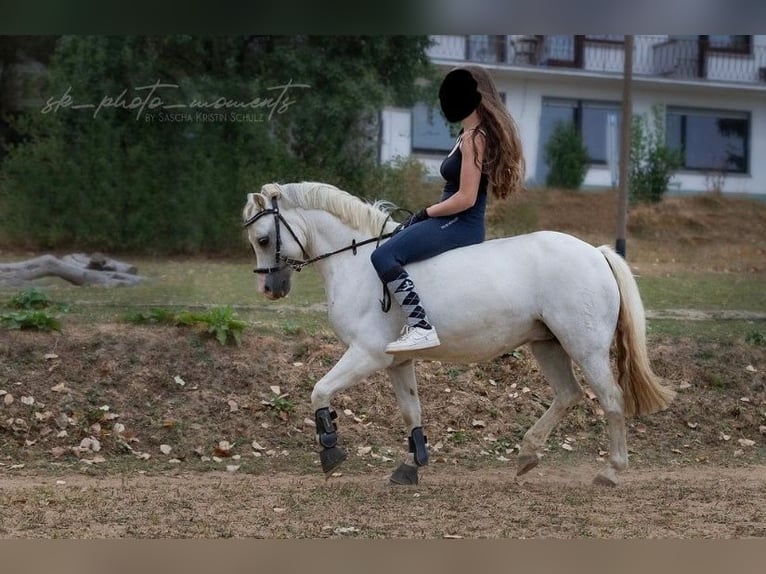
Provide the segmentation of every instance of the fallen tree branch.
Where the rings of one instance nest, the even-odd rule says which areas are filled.
[[[88,256],[84,254],[78,253],[59,258],[51,255],[45,255],[32,259],[20,262],[0,264],[0,285],[21,286],[40,278],[50,276],[55,276],[75,285],[129,286],[134,285],[142,281],[143,277],[137,275],[137,270],[134,266],[111,259],[99,254]]]

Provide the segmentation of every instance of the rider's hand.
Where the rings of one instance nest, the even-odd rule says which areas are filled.
[[[393,231],[392,235],[394,235],[406,228],[414,224],[427,219],[430,217],[427,213],[426,209],[424,208],[410,216],[408,219],[398,225]]]

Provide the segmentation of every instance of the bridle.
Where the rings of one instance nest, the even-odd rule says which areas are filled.
[[[301,261],[286,257],[281,254],[281,245],[280,222],[284,225],[300,247],[304,257],[308,258],[305,248],[279,210],[277,198],[272,196],[272,207],[269,209],[263,209],[244,222],[243,227],[246,228],[253,224],[265,215],[273,214],[275,218],[276,249],[275,252],[276,266],[264,268],[255,268],[253,273],[266,274],[277,272],[282,270],[289,266],[298,272],[306,265],[311,261]]]
[[[388,222],[388,217],[384,223],[378,236],[359,242],[353,239],[351,245],[309,259],[305,248],[289,224],[282,215],[279,209],[277,197],[271,197],[272,207],[259,211],[244,222],[243,227],[247,228],[265,215],[273,215],[275,220],[275,235],[276,243],[275,254],[276,266],[261,268],[256,267],[253,271],[258,274],[268,274],[281,271],[288,267],[299,272],[303,267],[336,254],[351,250],[356,256],[358,247],[375,242],[379,243],[383,239],[390,237],[391,233],[384,234],[383,230]],[[281,242],[280,223],[284,226],[299,246],[305,259],[301,260],[292,259],[281,254]]]

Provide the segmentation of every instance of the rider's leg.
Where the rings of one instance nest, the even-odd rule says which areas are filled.
[[[440,344],[436,331],[431,324],[421,303],[420,298],[410,277],[403,267],[398,265],[383,274],[381,278],[386,284],[392,296],[405,312],[406,324],[399,339],[389,344],[386,348],[386,352],[414,351],[434,347]]]

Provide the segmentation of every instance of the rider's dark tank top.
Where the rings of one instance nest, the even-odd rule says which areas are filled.
[[[441,201],[443,201],[458,191],[460,186],[460,177],[462,161],[462,155],[459,143],[463,136],[462,132],[458,139],[458,142],[453,150],[443,161],[440,167],[440,172],[445,181]],[[486,205],[488,184],[488,178],[486,174],[482,173],[480,180],[476,203],[470,208],[458,214],[462,220],[475,222],[483,224]],[[467,145],[472,145],[469,141]]]

